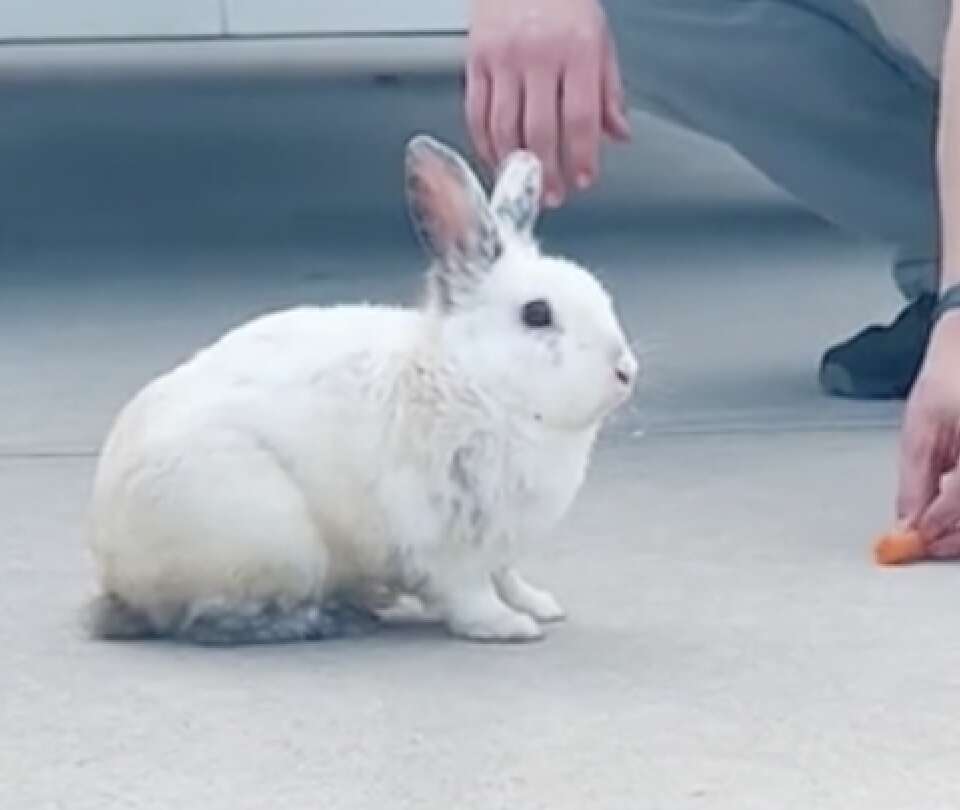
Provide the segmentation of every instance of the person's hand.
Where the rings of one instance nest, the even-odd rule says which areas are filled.
[[[544,165],[544,202],[553,208],[561,204],[570,187],[587,189],[597,177],[601,132],[617,140],[627,140],[631,135],[615,48],[599,0],[472,0],[466,83],[466,115],[470,134],[481,159],[494,169],[516,148],[530,148]]]
[[[900,480],[897,507],[898,516],[905,527],[918,529],[929,544],[929,553],[936,558],[960,558],[960,310],[945,315],[934,330],[923,367],[907,405],[901,442]]]

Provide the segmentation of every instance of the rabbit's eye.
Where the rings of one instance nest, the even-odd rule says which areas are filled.
[[[549,302],[543,299],[537,299],[527,302],[523,307],[521,317],[525,326],[532,329],[543,329],[553,326],[553,313]]]

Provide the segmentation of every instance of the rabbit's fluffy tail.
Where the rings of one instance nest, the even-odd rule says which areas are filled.
[[[83,618],[88,632],[95,638],[109,640],[132,640],[152,638],[158,635],[147,615],[132,607],[118,597],[110,594],[104,594],[93,599],[86,608]]]
[[[365,608],[345,603],[306,604],[283,608],[271,603],[254,603],[242,604],[214,601],[182,613],[178,619],[165,627],[157,627],[147,615],[113,594],[98,596],[88,607],[85,618],[90,634],[95,638],[109,640],[132,640],[162,637],[202,645],[227,646],[325,640],[362,635],[372,632],[379,626],[379,616]]]

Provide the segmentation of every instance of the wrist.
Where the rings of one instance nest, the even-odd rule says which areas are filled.
[[[945,280],[938,297],[938,302],[933,313],[933,320],[935,325],[945,318],[954,315],[960,311],[960,283]]]
[[[960,354],[960,307],[938,309],[936,314],[927,354],[929,360],[931,355],[936,356],[938,360],[942,354],[948,355],[955,361]]]
[[[945,332],[957,333],[960,334],[960,309],[955,308],[943,311],[935,325]]]

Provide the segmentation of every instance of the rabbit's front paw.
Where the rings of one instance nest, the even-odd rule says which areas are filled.
[[[554,596],[547,591],[530,585],[515,569],[507,568],[494,576],[494,582],[503,601],[512,608],[528,615],[539,622],[557,622],[566,618],[565,612]]]
[[[476,641],[494,641],[509,642],[530,641],[542,638],[543,632],[538,623],[530,616],[508,607],[490,588],[489,592],[482,592],[468,596],[461,596],[447,609],[445,618],[447,626],[452,634],[461,638]]]
[[[543,631],[534,619],[527,615],[515,612],[505,607],[503,611],[495,616],[459,616],[448,620],[448,628],[456,636],[473,641],[510,642],[532,641],[542,638]]]

